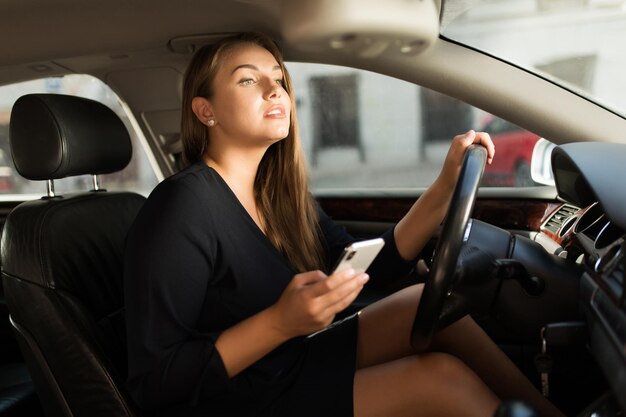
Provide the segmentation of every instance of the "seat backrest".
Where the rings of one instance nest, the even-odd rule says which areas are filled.
[[[98,190],[64,196],[46,197],[20,204],[7,217],[1,241],[2,278],[12,323],[43,406],[49,416],[137,416],[137,411],[124,386],[126,375],[126,348],[123,299],[123,256],[125,236],[145,199],[139,194]],[[49,94],[34,94],[21,97],[13,107],[10,124],[11,149],[16,168],[21,175],[31,180],[51,180],[75,175],[112,173],[128,165],[132,152],[129,134],[120,119],[107,107],[95,101],[74,97]]]

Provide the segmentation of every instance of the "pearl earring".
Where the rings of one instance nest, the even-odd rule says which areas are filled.
[[[216,123],[214,119],[208,119],[207,124],[209,127],[213,127],[215,124]]]

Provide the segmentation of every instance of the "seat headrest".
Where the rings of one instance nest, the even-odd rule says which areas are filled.
[[[80,97],[52,94],[29,94],[19,98],[12,108],[9,131],[11,151],[15,166],[20,175],[31,180],[41,180],[56,179],[72,176],[90,174],[94,175],[111,173],[123,169],[129,162],[132,155],[132,147],[128,131],[118,116],[110,109],[101,103]]]

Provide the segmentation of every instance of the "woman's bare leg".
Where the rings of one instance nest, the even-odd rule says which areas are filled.
[[[503,400],[514,399],[524,400],[538,409],[542,416],[563,416],[549,401],[544,399],[531,383],[470,317],[465,317],[435,335],[428,350],[448,353],[460,359],[479,376],[496,395]],[[357,348],[357,368],[365,368],[415,354],[410,344],[410,331],[423,287],[421,284],[400,291],[368,307],[361,312],[359,319],[359,338]]]
[[[500,401],[465,364],[451,355],[439,353],[427,353],[418,356],[414,355],[393,361],[358,370],[354,382],[354,417],[412,417],[427,416],[484,417],[493,415]]]

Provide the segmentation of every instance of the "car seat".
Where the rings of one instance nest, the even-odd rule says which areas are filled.
[[[129,134],[119,117],[103,104],[83,98],[52,94],[31,94],[19,98],[13,107],[10,123],[10,139],[13,158],[18,172],[29,180],[48,180],[48,196],[20,204],[7,217],[2,238],[1,254],[2,276],[11,322],[47,416],[138,416],[138,412],[124,386],[127,370],[123,294],[123,255],[125,235],[146,198],[131,192],[108,192],[99,188],[97,175],[122,170],[130,161],[132,150]],[[94,190],[60,196],[54,193],[54,179],[87,174],[93,175]]]

